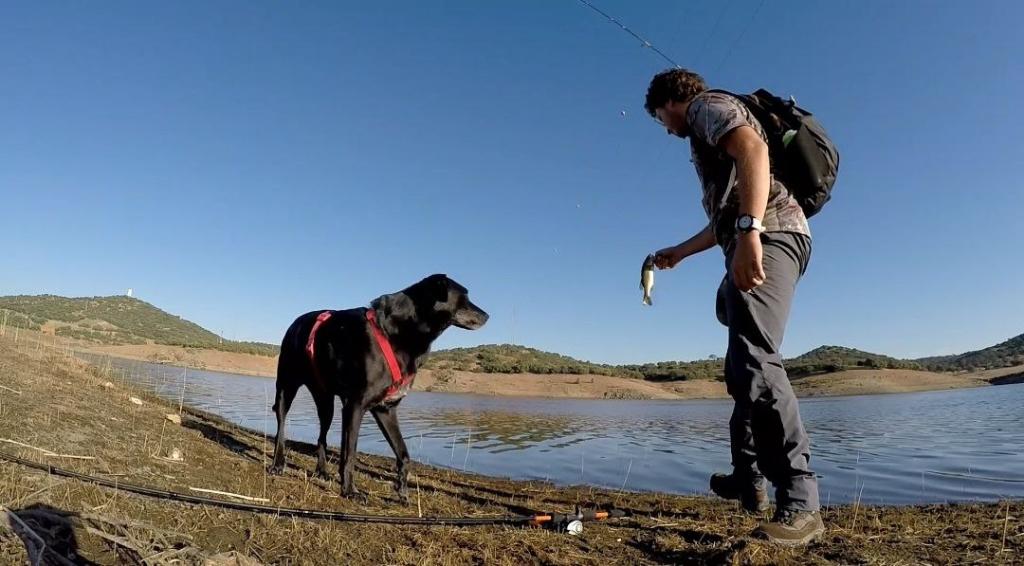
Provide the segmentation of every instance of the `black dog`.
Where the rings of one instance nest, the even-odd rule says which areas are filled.
[[[370,410],[396,456],[397,474],[396,489],[403,500],[407,500],[408,450],[398,427],[397,405],[411,387],[416,370],[426,357],[433,341],[451,325],[470,330],[481,328],[489,315],[471,302],[466,288],[442,274],[434,274],[399,292],[374,299],[370,307],[335,311],[315,311],[299,316],[287,330],[282,343],[278,367],[274,408],[278,424],[275,450],[271,473],[281,473],[285,462],[285,418],[299,387],[305,385],[311,393],[317,408],[320,430],[317,445],[317,475],[326,478],[326,436],[333,417],[335,396],[340,397],[343,405],[342,443],[339,467],[342,496],[360,495],[352,484],[358,436],[364,413]]]

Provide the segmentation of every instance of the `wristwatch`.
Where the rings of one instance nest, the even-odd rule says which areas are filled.
[[[764,232],[765,228],[759,219],[748,214],[743,214],[737,218],[735,226],[738,231],[745,233],[753,231]]]

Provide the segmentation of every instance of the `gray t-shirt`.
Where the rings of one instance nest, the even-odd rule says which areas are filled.
[[[687,120],[691,131],[690,135],[692,159],[703,188],[703,206],[708,217],[717,242],[724,250],[736,236],[735,223],[739,206],[739,186],[733,186],[726,196],[730,182],[739,183],[733,172],[734,161],[718,144],[726,134],[736,128],[744,125],[752,127],[761,137],[767,141],[763,128],[741,101],[724,93],[705,91],[698,95],[691,101],[687,113]],[[772,176],[765,216],[762,221],[767,232],[789,232],[802,234],[810,237],[810,230],[805,216],[799,204],[790,194],[783,183]]]

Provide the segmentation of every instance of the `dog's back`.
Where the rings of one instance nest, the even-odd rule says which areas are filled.
[[[305,353],[305,349],[311,329],[317,317],[322,311],[312,311],[299,316],[293,322],[286,331],[281,344],[277,372],[277,379],[297,378],[308,373],[311,368],[308,357]],[[306,380],[301,380],[303,385]]]
[[[279,385],[289,385],[293,387],[306,386],[320,391],[332,389],[329,384],[318,380],[309,351],[310,335],[321,313],[330,312],[331,316],[317,327],[314,352],[318,363],[323,363],[324,355],[343,358],[333,362],[348,365],[362,362],[356,359],[346,360],[345,351],[351,346],[351,342],[365,342],[365,332],[351,332],[366,324],[362,314],[366,309],[357,308],[343,310],[318,310],[305,313],[297,317],[286,331],[282,340],[278,364],[277,379]],[[332,342],[333,349],[329,353],[319,345],[326,341]]]

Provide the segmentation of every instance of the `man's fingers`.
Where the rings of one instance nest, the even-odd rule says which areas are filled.
[[[654,261],[655,266],[659,269],[672,269],[682,260],[671,254],[665,254],[663,255],[656,255]]]
[[[756,266],[752,271],[750,275],[750,290],[752,290],[758,286],[762,285],[764,282],[764,276],[763,272]]]
[[[734,282],[737,288],[742,291],[746,292],[749,288],[746,275],[742,269],[736,269],[733,273]]]
[[[747,269],[737,269],[733,270],[733,279],[736,287],[743,292],[749,292],[764,283],[765,279],[763,272],[757,273],[757,269],[752,266]]]

